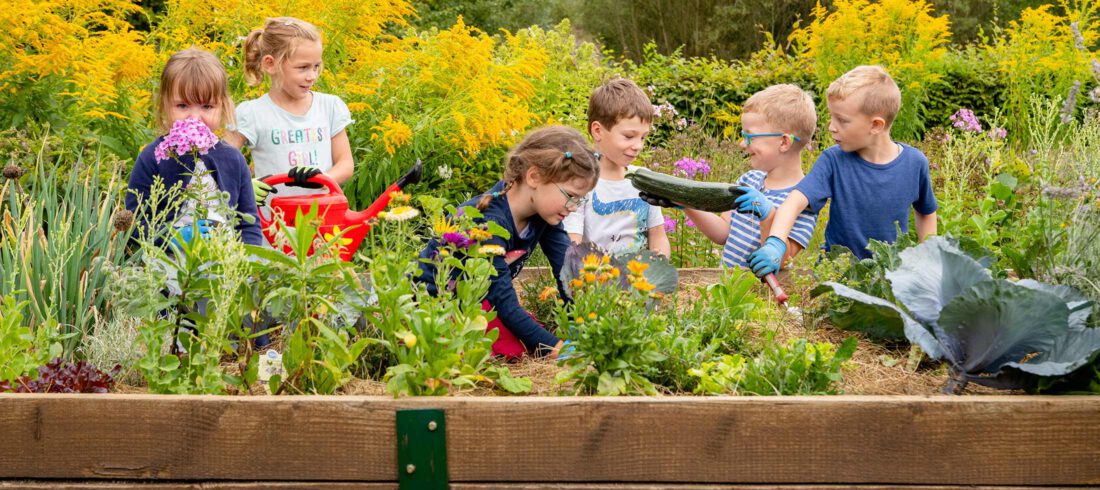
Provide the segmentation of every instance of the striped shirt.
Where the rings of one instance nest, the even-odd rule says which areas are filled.
[[[731,214],[729,233],[722,254],[723,265],[731,268],[737,266],[748,267],[747,257],[761,246],[760,225],[759,219],[755,215],[739,213],[735,209]],[[737,186],[746,186],[759,189],[774,205],[773,213],[780,206],[794,187],[776,190],[764,188],[765,172],[757,170],[749,170],[737,180]],[[806,209],[798,217],[788,237],[806,249],[812,237],[816,223],[816,214]]]

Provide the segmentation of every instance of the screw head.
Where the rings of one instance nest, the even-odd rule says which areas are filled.
[[[407,464],[406,468],[406,472],[409,474],[413,474],[415,472],[416,468],[414,464]]]
[[[429,431],[433,431],[437,430],[438,426],[438,425],[436,421],[430,421],[427,426],[427,427]]]

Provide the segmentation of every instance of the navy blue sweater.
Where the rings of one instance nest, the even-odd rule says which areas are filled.
[[[520,306],[512,281],[519,273],[536,246],[540,246],[550,262],[561,298],[567,297],[559,276],[570,241],[561,224],[551,226],[536,214],[528,220],[529,236],[523,240],[515,225],[506,196],[493,198],[477,222],[493,221],[507,230],[511,236],[508,240],[496,236],[484,243],[500,245],[507,251],[523,250],[525,254],[509,265],[502,256],[493,257],[493,265],[497,273],[492,279],[486,299],[496,310],[499,319],[524,345],[527,351],[539,356],[547,355],[560,340],[544,328]],[[427,285],[429,293],[436,294],[435,282],[436,268],[432,262],[422,260],[420,264],[421,274],[416,280]],[[420,254],[421,260],[435,257],[439,243],[434,238]],[[466,202],[461,206],[475,206],[480,196]],[[503,182],[498,182],[490,192],[498,191],[503,188]]]
[[[200,157],[216,182],[220,190],[229,193],[229,208],[254,218],[252,223],[247,223],[243,218],[238,221],[237,228],[245,244],[261,245],[263,240],[251,181],[251,173],[243,156],[240,151],[220,140],[207,154]],[[184,186],[190,181],[194,166],[194,158],[187,154],[178,160],[171,158],[157,163],[153,152],[164,138],[160,137],[145,147],[136,160],[129,179],[129,191],[125,199],[126,209],[138,214],[139,195],[142,200],[148,199],[152,184],[157,176],[163,179],[165,187]],[[174,223],[177,210],[172,210],[166,218],[168,223]],[[157,203],[158,214],[168,207],[168,202]],[[142,230],[163,224],[138,223]]]

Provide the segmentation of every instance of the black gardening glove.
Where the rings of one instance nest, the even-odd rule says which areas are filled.
[[[311,178],[322,173],[318,167],[305,165],[301,165],[293,168],[288,172],[288,176],[292,178],[292,182],[285,185],[313,189],[325,188],[323,184],[308,181]]]
[[[660,207],[669,208],[683,209],[682,206],[676,204],[665,198],[648,194],[644,192],[639,192],[639,198],[651,205]]]

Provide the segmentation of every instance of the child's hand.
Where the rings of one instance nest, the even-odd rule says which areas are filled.
[[[277,193],[278,191],[271,186],[267,184],[260,179],[252,179],[252,183],[255,201],[258,208],[264,205],[267,196],[272,193]]]
[[[755,251],[749,255],[748,260],[750,266],[756,276],[761,278],[769,274],[778,272],[781,266],[783,258],[787,250],[787,246],[784,240],[774,236],[769,236],[763,245]]]
[[[682,209],[683,207],[670,201],[667,199],[661,197],[648,194],[644,192],[639,192],[639,198],[651,205],[660,207]]]
[[[304,188],[315,189],[324,188],[323,184],[312,182],[308,182],[310,178],[322,173],[318,167],[306,165],[301,165],[291,169],[287,175],[293,179],[293,182],[286,184]]]
[[[770,200],[759,190],[748,186],[741,186],[736,188],[743,194],[735,199],[735,209],[742,214],[753,214],[762,220],[767,218],[772,211],[774,206]]]

